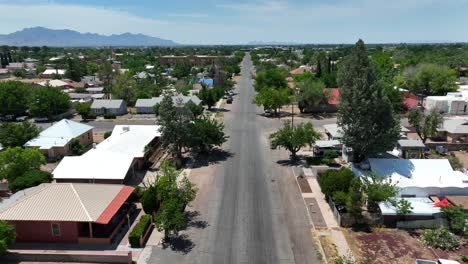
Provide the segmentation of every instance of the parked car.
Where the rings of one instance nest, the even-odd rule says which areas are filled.
[[[16,120],[17,121],[19,122],[26,121],[28,117],[26,116],[19,116],[21,117],[17,117]]]
[[[416,264],[461,264],[457,261],[444,259],[439,259],[436,261],[428,260],[416,259]]]
[[[39,117],[34,119],[36,123],[46,122],[50,120],[46,117]]]
[[[233,102],[233,97],[232,96],[228,96],[226,101],[229,105],[230,104]]]

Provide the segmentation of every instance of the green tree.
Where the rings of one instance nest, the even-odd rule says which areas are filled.
[[[297,96],[298,106],[301,112],[303,112],[308,109],[319,106],[319,105],[327,102],[328,98],[327,90],[325,89],[325,85],[323,82],[314,80],[310,78],[300,81],[297,86],[299,91]]]
[[[316,131],[311,123],[302,123],[294,127],[292,126],[290,122],[285,122],[283,127],[276,132],[270,135],[271,143],[272,148],[277,149],[275,148],[281,147],[286,149],[291,152],[292,159],[297,159],[297,152],[303,147],[308,146],[306,145],[312,146],[318,138],[320,140],[320,133]]]
[[[22,147],[25,143],[34,138],[39,135],[39,130],[36,125],[30,122],[27,121],[19,123],[0,123],[0,143],[5,147]]]
[[[405,81],[407,86],[412,92],[420,94],[431,95],[444,95],[448,92],[457,91],[457,86],[455,85],[456,77],[456,72],[446,66],[441,66],[433,64],[420,64],[413,68],[408,68],[405,72]]]
[[[393,207],[395,207],[397,215],[405,216],[406,215],[411,213],[414,208],[412,206],[410,202],[406,199],[397,199],[399,200],[394,199],[390,199],[389,201]]]
[[[155,218],[155,224],[159,232],[160,231],[164,231],[164,239],[167,241],[169,238],[172,231],[176,233],[186,227],[186,220],[183,207],[185,206],[181,198],[177,196],[172,196],[167,199],[163,201],[160,208],[158,213]]]
[[[392,106],[379,83],[376,79],[373,67],[369,60],[367,51],[362,40],[358,40],[350,55],[345,58],[339,70],[338,77],[341,89],[340,96],[340,102],[338,114],[338,124],[343,129],[343,134],[342,142],[348,147],[352,147],[355,161],[359,162],[366,158],[370,155],[386,151],[393,148],[394,144],[399,137],[400,131],[400,127],[399,116],[395,114]]]
[[[44,155],[37,149],[33,148],[29,148],[23,149],[20,147],[15,147],[13,148],[8,148],[2,152],[0,152],[0,179],[6,179],[10,182],[13,182],[16,178],[24,175],[27,171],[40,169],[40,166],[47,164]]]
[[[190,133],[190,124],[193,119],[193,116],[187,108],[183,107],[176,107],[173,103],[171,96],[165,96],[163,99],[159,107],[159,116],[158,123],[161,127],[161,143],[163,147],[168,148],[171,153],[181,160],[183,148],[189,145],[190,139],[189,137]]]
[[[205,152],[209,152],[215,146],[220,146],[226,141],[228,137],[224,133],[224,125],[218,121],[205,117],[195,119],[191,125],[189,130],[191,134],[189,139],[190,141],[189,145],[191,149],[198,153]]]
[[[117,76],[111,90],[114,97],[114,98],[121,99],[125,100],[129,105],[134,105],[137,99],[136,95],[137,91],[137,85],[136,81],[132,79],[129,75],[125,74],[122,74]]]
[[[69,96],[60,90],[56,88],[48,87],[37,88],[32,91],[29,103],[29,108],[30,112],[33,116],[40,117],[52,117],[56,115],[61,114],[69,110],[71,105],[70,103]]]
[[[25,113],[27,109],[27,104],[30,91],[29,86],[20,82],[16,81],[9,81],[5,82],[0,82],[0,105],[3,107],[0,107],[0,115],[13,115],[17,116],[21,115]]]
[[[263,71],[257,72],[255,80],[255,90],[260,91],[264,88],[282,89],[288,87],[287,84],[286,78],[287,76],[287,72],[283,70],[277,68],[274,68]]]
[[[70,143],[70,149],[72,156],[79,156],[85,153],[85,147],[80,141],[78,138],[74,138],[76,139],[72,139],[72,140]]]
[[[198,105],[197,105],[191,101],[188,101],[185,106],[192,114],[194,118],[198,118],[199,117],[203,114],[204,108],[202,106]]]
[[[273,109],[275,115],[279,115],[279,111],[281,107],[290,103],[291,101],[290,95],[290,91],[288,88],[278,89],[268,88],[264,88],[254,97],[254,103],[258,106],[263,106],[265,111],[272,111]]]
[[[468,216],[466,212],[465,214],[463,207],[459,206],[449,206],[441,208],[443,215],[447,220],[450,230],[456,234],[464,236],[468,236]]]
[[[364,199],[362,191],[362,184],[360,180],[356,177],[355,177],[351,180],[349,190],[349,196],[348,200],[346,204],[346,209],[349,214],[357,221],[359,221],[362,217],[362,207]]]
[[[212,109],[210,108],[215,105],[219,98],[217,98],[217,94],[215,93],[214,89],[209,89],[205,86],[203,86],[198,95],[201,100],[202,100],[203,104],[208,106],[208,109]]]
[[[81,62],[78,61],[72,58],[67,58],[66,63],[67,67],[66,68],[65,77],[70,79],[76,82],[80,82],[82,77],[85,72],[82,70],[86,70],[87,69],[83,69],[84,65],[81,65]]]
[[[111,63],[109,62],[105,62],[102,66],[98,73],[98,75],[101,81],[103,81],[105,87],[110,90],[109,88],[111,87],[113,81],[115,76],[117,75],[113,68]]]
[[[362,185],[362,189],[366,195],[368,207],[369,211],[376,211],[378,207],[379,202],[389,201],[391,197],[395,197],[398,193],[398,190],[395,184],[383,177],[379,177],[372,173],[367,177],[361,177]]]
[[[15,227],[11,224],[5,221],[0,221],[0,255],[4,255],[7,251],[8,247],[14,243],[16,238],[16,234]]]
[[[48,172],[35,169],[27,171],[24,175],[23,175],[16,178],[11,182],[9,182],[9,188],[14,192],[28,188],[36,186],[43,183],[48,183],[52,181],[52,174]]]
[[[82,103],[78,103],[75,105],[75,109],[77,112],[84,120],[93,118],[94,117],[95,119],[94,113],[91,112],[91,103],[89,102],[84,102]]]
[[[437,135],[437,129],[441,126],[443,122],[443,118],[439,112],[437,112],[437,109],[433,109],[430,113],[426,115],[421,108],[415,108],[410,111],[408,117],[408,122],[415,128],[416,132],[424,144],[428,138],[433,137]]]

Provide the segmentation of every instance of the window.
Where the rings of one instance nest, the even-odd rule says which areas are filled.
[[[52,235],[55,236],[61,236],[61,233],[60,224],[56,223],[53,223],[52,226]]]
[[[414,198],[417,196],[415,195],[401,195],[401,198]]]

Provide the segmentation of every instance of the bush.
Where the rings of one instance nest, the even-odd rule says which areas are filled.
[[[148,214],[151,214],[159,209],[160,205],[157,195],[156,187],[152,186],[145,191],[144,191],[142,195],[140,200],[144,211]]]
[[[422,242],[428,246],[441,249],[445,251],[452,251],[458,249],[460,244],[460,241],[458,237],[445,228],[436,229],[425,231],[422,236]]]
[[[339,155],[338,151],[334,150],[325,150],[323,156],[324,159],[329,159],[331,160],[339,157]]]
[[[108,113],[104,115],[104,119],[116,119],[116,115],[111,113]]]
[[[319,184],[323,193],[328,196],[331,196],[335,192],[340,191],[344,192],[348,192],[350,184],[352,180],[355,176],[351,170],[347,168],[342,168],[339,170],[328,170],[323,173],[319,176]]]
[[[135,185],[134,190],[130,196],[129,200],[133,202],[139,202],[143,195],[143,188],[140,186],[136,186]]]
[[[12,191],[17,192],[15,191],[21,190],[39,185],[39,184],[51,182],[52,178],[52,175],[48,172],[43,171],[39,170],[29,170],[31,171],[27,171],[24,175],[18,177],[11,182],[9,183],[9,187]]]
[[[144,245],[140,245],[140,238],[144,235],[151,223],[151,215],[143,215],[130,233],[129,236],[129,242],[132,248],[142,247]]]
[[[451,155],[447,157],[448,160],[450,164],[454,170],[459,170],[463,168],[463,164],[458,157],[454,156],[451,156]]]
[[[456,234],[465,236],[468,235],[468,231],[467,214],[465,213],[463,208],[459,206],[448,206],[443,208],[442,209],[443,214],[446,219],[447,219],[450,231]]]
[[[0,221],[0,255],[4,255],[7,251],[8,246],[10,246],[15,240],[16,236],[15,227],[7,222],[5,221]]]
[[[112,135],[112,131],[106,131],[104,134],[104,139],[106,139]]]

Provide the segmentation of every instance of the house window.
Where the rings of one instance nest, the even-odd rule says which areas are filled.
[[[55,236],[61,236],[61,231],[60,224],[56,223],[53,223],[52,226],[52,235]]]
[[[401,198],[414,198],[417,196],[415,195],[401,195]]]

